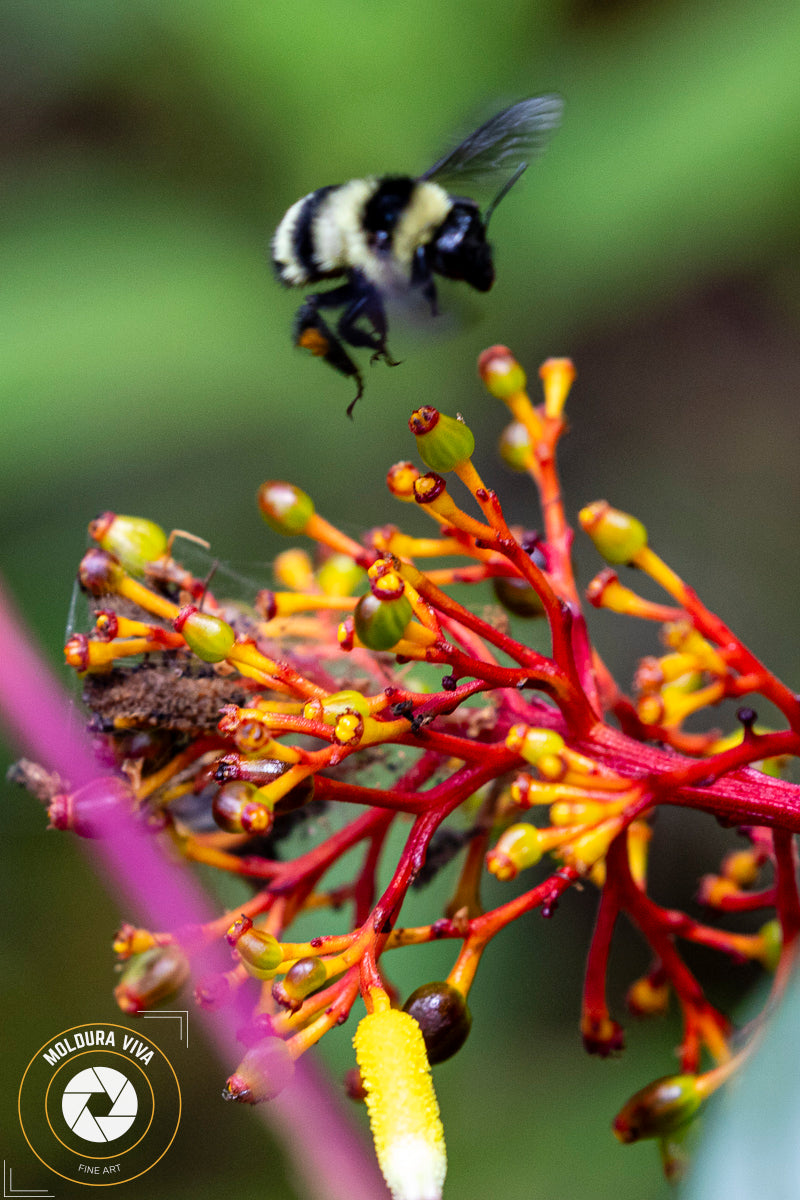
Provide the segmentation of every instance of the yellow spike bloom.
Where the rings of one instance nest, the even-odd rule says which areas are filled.
[[[356,1055],[366,1093],[366,1100],[378,1162],[394,1200],[440,1200],[447,1166],[443,1129],[421,1029],[416,1019],[397,1008],[369,1013],[359,1023],[354,1039]]]

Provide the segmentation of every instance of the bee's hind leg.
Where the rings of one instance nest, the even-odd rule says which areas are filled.
[[[353,272],[349,286],[351,301],[339,319],[337,330],[343,341],[353,346],[372,349],[371,363],[381,359],[391,366],[399,365],[399,361],[393,359],[389,351],[386,340],[388,328],[384,306],[379,291],[358,272]],[[360,328],[356,322],[363,320],[371,325],[373,332]]]
[[[321,358],[340,373],[355,380],[357,387],[357,394],[346,410],[352,418],[352,410],[356,402],[362,396],[364,388],[363,379],[358,368],[348,354],[340,341],[332,332],[318,310],[318,297],[312,296],[307,298],[296,314],[294,328],[294,341],[296,346],[309,350],[313,355]]]

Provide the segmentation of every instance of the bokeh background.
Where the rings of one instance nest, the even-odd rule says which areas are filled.
[[[382,482],[388,464],[413,452],[405,421],[421,402],[464,413],[478,439],[477,463],[517,521],[539,520],[528,488],[499,464],[494,448],[505,414],[477,386],[474,359],[486,344],[508,342],[531,370],[548,354],[571,354],[579,369],[562,463],[570,513],[601,495],[645,519],[656,547],[790,683],[800,681],[796,627],[800,342],[800,10],[794,2],[583,0],[415,0],[382,6],[355,0],[6,0],[0,8],[0,166],[3,182],[0,408],[1,573],[49,659],[57,666],[87,520],[105,508],[140,514],[208,538],[213,552],[261,583],[280,544],[259,521],[253,494],[263,478],[286,477],[311,490],[319,509],[350,531],[399,518]],[[447,1195],[465,1200],[498,1193],[507,1198],[665,1196],[653,1146],[618,1147],[608,1127],[619,1103],[651,1077],[671,1071],[678,1028],[674,1016],[652,1028],[630,1024],[626,1056],[609,1064],[585,1058],[577,1034],[579,987],[595,897],[572,894],[552,921],[530,917],[489,952],[474,992],[475,1029],[463,1053],[436,1073],[451,1158]],[[389,342],[402,367],[368,369],[367,394],[348,422],[349,383],[290,346],[290,326],[300,296],[277,287],[267,263],[267,238],[290,203],[310,189],[370,172],[419,172],[490,113],[519,97],[553,89],[566,98],[565,120],[547,155],[512,192],[492,220],[499,280],[487,297],[442,285],[443,318],[422,324],[397,316]],[[4,918],[2,928],[4,1078],[15,1081],[39,1043],[77,1020],[114,1017],[108,940],[121,914],[70,838],[52,833],[29,796],[3,788]],[[278,1146],[252,1114],[218,1102],[224,1070],[196,1042],[182,1075],[187,1110],[176,1146],[136,1193],[146,1197],[301,1196]],[[655,886],[659,898],[687,903],[695,876],[711,869],[729,838],[700,818],[659,824]],[[644,632],[597,613],[592,620],[599,646],[622,680],[650,644]],[[447,971],[448,956],[437,946],[396,967],[401,991]],[[611,983],[615,1005],[647,958],[623,928]],[[16,1186],[45,1186],[20,1147],[10,1088],[3,1101]],[[732,1004],[750,978],[697,956],[697,969],[714,971],[712,998]],[[349,1065],[349,1028],[321,1051],[335,1075]],[[578,557],[587,580],[598,562],[582,547]],[[423,893],[419,919],[437,897]]]

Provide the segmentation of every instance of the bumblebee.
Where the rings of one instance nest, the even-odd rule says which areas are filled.
[[[528,98],[498,113],[419,177],[394,175],[364,178],[316,189],[291,206],[278,226],[271,243],[273,264],[280,281],[288,286],[303,287],[343,277],[341,285],[308,295],[296,315],[293,341],[356,382],[357,393],[347,410],[349,416],[364,390],[363,376],[344,346],[371,350],[371,362],[381,360],[397,366],[388,349],[384,297],[418,290],[435,316],[438,310],[435,276],[463,281],[481,293],[490,290],[495,278],[492,248],[486,237],[491,214],[536,155],[542,151],[560,119],[563,103],[557,94]],[[462,189],[473,194],[501,185],[483,214],[477,201],[459,194]],[[319,310],[341,309],[334,334]]]

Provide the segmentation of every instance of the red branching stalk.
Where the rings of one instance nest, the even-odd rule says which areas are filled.
[[[800,926],[793,834],[800,832],[800,789],[759,767],[800,752],[800,701],[650,548],[642,523],[600,501],[582,510],[579,522],[611,564],[636,566],[663,587],[672,604],[643,600],[606,568],[587,589],[592,606],[663,624],[670,651],[641,668],[633,695],[627,695],[593,648],[570,562],[573,537],[562,500],[555,457],[574,368],[564,359],[543,364],[544,404],[536,407],[527,395],[524,374],[505,347],[493,347],[480,358],[487,389],[507,404],[517,422],[511,464],[528,472],[540,493],[544,535],[508,528],[498,495],[484,484],[470,459],[475,440],[463,423],[422,408],[411,423],[428,475],[402,462],[389,471],[389,487],[400,499],[415,500],[437,526],[435,537],[415,538],[393,527],[375,528],[358,544],[315,513],[310,498],[291,485],[266,483],[258,495],[263,516],[275,530],[317,542],[318,560],[290,551],[275,566],[280,590],[258,593],[254,609],[220,604],[210,591],[172,558],[172,544],[155,538],[152,562],[126,562],[126,517],[104,522],[79,572],[83,586],[103,604],[95,631],[70,639],[67,658],[86,678],[88,702],[128,782],[132,805],[188,858],[246,878],[258,889],[253,897],[188,936],[180,929],[129,932],[116,943],[122,958],[176,942],[189,954],[228,935],[238,959],[236,969],[198,989],[201,1004],[218,1004],[259,979],[251,1040],[283,1038],[293,1059],[346,1017],[360,992],[370,1015],[387,1011],[393,994],[385,971],[388,951],[441,938],[462,943],[444,988],[465,1000],[486,944],[509,924],[536,907],[549,916],[563,893],[587,878],[601,890],[596,927],[588,955],[581,1025],[586,1048],[601,1055],[622,1049],[624,1036],[606,1001],[606,972],[618,917],[626,915],[651,948],[654,967],[636,991],[636,1011],[660,1011],[671,989],[684,1019],[681,1060],[686,1119],[743,1057],[731,1055],[729,1019],[712,1007],[681,954],[680,940],[703,944],[736,961],[751,959],[775,967],[775,992],[785,984]],[[655,903],[646,892],[650,819],[661,804],[701,810],[745,831],[751,844],[703,881],[701,897],[721,914],[765,908],[776,914],[756,935],[726,931]],[[506,619],[473,612],[447,592],[449,585],[490,581],[510,611],[547,621],[551,654],[534,651],[510,631]],[[768,699],[787,721],[783,730],[757,729],[753,711],[741,708],[739,737],[686,731],[683,723],[701,708],[744,694]],[[425,926],[405,929],[400,923],[407,892],[462,850],[463,863],[450,906]],[[273,851],[292,825],[322,805],[366,808],[304,853],[283,860]],[[487,870],[506,881],[549,855],[554,868],[533,887],[486,913],[479,893],[484,856]],[[622,1139],[670,1134],[642,1092],[614,1125]],[[414,819],[387,883],[379,883],[387,835],[406,815]],[[323,933],[305,944],[284,940],[296,914],[319,909]],[[356,847],[362,854],[350,882],[321,892],[326,872]],[[346,934],[324,933],[324,911],[345,903],[353,907]],[[465,487],[481,517],[459,508],[444,477],[452,474]],[[61,822],[79,832],[89,827],[79,791]],[[440,690],[424,690],[413,664],[443,669]],[[151,731],[154,744],[128,754],[131,731]],[[145,670],[159,695],[150,712],[139,691]],[[419,563],[437,555],[467,559],[456,566],[424,569]],[[248,1099],[271,1090],[256,1078],[245,1090]],[[137,670],[123,665],[144,649],[150,658]],[[218,829],[210,833],[197,812],[213,813]],[[547,810],[549,823],[529,820],[533,806]],[[770,866],[775,880],[756,889],[759,873]],[[232,1078],[241,1092],[249,1058]],[[702,1072],[705,1052],[717,1066]]]

